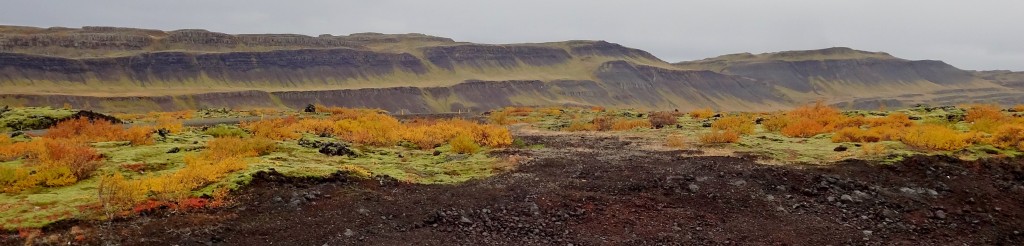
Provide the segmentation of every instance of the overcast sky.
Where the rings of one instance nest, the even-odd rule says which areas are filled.
[[[1016,0],[711,0],[702,1],[604,0],[506,0],[502,1],[464,0],[267,1],[255,0],[201,1],[196,0],[156,1],[141,0],[87,1],[9,1],[0,4],[0,24],[38,26],[42,27],[121,26],[169,30],[188,28],[198,28],[229,33],[249,33],[346,34],[358,32],[406,33],[414,32],[449,37],[459,41],[494,43],[542,42],[576,39],[605,40],[648,51],[665,60],[672,62],[697,59],[731,53],[748,52],[756,53],[842,46],[871,51],[884,51],[903,58],[943,60],[963,69],[1001,69],[1024,70],[1024,1]]]

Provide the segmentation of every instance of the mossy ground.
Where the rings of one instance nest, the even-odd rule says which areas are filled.
[[[431,184],[457,183],[476,178],[483,178],[497,173],[493,166],[499,159],[488,155],[487,150],[468,155],[451,153],[447,145],[429,150],[423,150],[399,146],[384,148],[355,146],[359,153],[359,157],[339,156],[329,156],[319,153],[317,149],[300,146],[297,140],[278,141],[276,151],[267,155],[250,159],[247,169],[233,173],[223,180],[196,191],[195,195],[200,196],[221,188],[236,188],[250,181],[253,173],[273,169],[288,176],[301,177],[324,177],[342,170],[353,171],[369,176],[384,175],[408,182]],[[152,145],[132,146],[127,142],[105,142],[92,144],[95,149],[105,157],[105,164],[93,177],[69,186],[53,188],[41,188],[16,194],[0,193],[0,229],[11,230],[22,228],[38,228],[57,221],[71,219],[103,219],[97,189],[101,177],[118,171],[128,178],[138,178],[150,175],[174,172],[184,167],[184,156],[191,154],[198,154],[213,137],[196,128],[184,132],[170,135],[164,139],[159,139]],[[0,163],[0,165],[23,165],[20,160]],[[305,138],[318,138],[308,134]],[[441,153],[434,156],[435,150]]]

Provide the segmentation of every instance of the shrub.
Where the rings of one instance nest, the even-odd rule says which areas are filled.
[[[599,115],[594,118],[591,123],[594,125],[596,130],[601,131],[607,131],[612,130],[612,127],[614,123],[615,117],[611,116],[603,115]]]
[[[903,128],[899,128],[887,125],[882,125],[884,126],[879,126],[868,129],[866,134],[873,136],[877,136],[879,139],[879,141],[895,141],[900,140],[901,136],[903,132]]]
[[[796,137],[805,138],[812,137],[819,134],[827,132],[824,125],[817,121],[812,119],[803,118],[788,124],[781,129],[781,133],[786,136],[791,137]]]
[[[742,116],[727,116],[719,119],[712,123],[711,127],[715,130],[728,131],[734,132],[738,134],[745,135],[754,133],[755,127],[755,122],[748,117]]]
[[[947,151],[958,150],[965,148],[971,144],[967,143],[971,136],[960,133],[952,129],[945,127],[933,125],[921,125],[907,128],[901,138],[902,142],[910,146],[933,150],[943,150]]]
[[[558,116],[562,114],[562,109],[555,107],[547,107],[549,108],[544,108],[537,111],[545,116]]]
[[[971,124],[970,128],[972,131],[976,131],[988,133],[993,133],[1005,123],[1001,119],[982,118],[978,119],[975,119]]]
[[[574,132],[577,131],[593,131],[597,130],[597,128],[594,124],[590,123],[586,123],[581,121],[572,121],[568,127],[563,128],[564,131]]]
[[[992,144],[997,147],[1006,149],[1015,148],[1019,150],[1024,151],[1024,129],[1024,125],[1009,124],[1001,126],[996,130],[991,139]]]
[[[665,126],[670,125],[674,125],[678,123],[677,119],[672,112],[664,111],[657,112],[651,112],[648,119],[652,127],[659,129]]]
[[[379,114],[363,114],[353,118],[340,120],[335,127],[335,135],[339,138],[350,142],[381,147],[394,146],[401,140],[400,131],[402,127],[401,123],[396,119],[387,115]]]
[[[212,136],[216,138],[232,137],[239,138],[249,137],[249,134],[242,129],[234,126],[220,124],[216,126],[211,127],[204,131],[204,134]]]
[[[38,156],[36,161],[44,168],[68,168],[77,179],[82,180],[91,176],[93,172],[99,168],[102,163],[100,162],[101,156],[93,149],[83,142],[48,140],[44,139],[38,141],[43,141],[46,148],[46,153]]]
[[[765,130],[769,132],[778,132],[789,124],[791,120],[784,115],[777,114],[766,117],[762,122],[762,125]]]
[[[980,104],[976,105],[969,106],[966,111],[965,120],[968,122],[975,122],[979,120],[985,119],[993,121],[1002,121],[1005,117],[1005,116],[997,105]]]
[[[154,143],[154,139],[152,135],[154,131],[154,129],[150,127],[140,126],[134,126],[125,130],[123,135],[123,139],[130,142],[132,146],[148,145]]]
[[[706,133],[699,136],[699,140],[701,143],[708,144],[735,143],[739,142],[739,134],[735,132],[727,130],[713,130],[710,132]]]
[[[184,131],[184,126],[181,119],[185,116],[176,117],[175,115],[170,115],[166,114],[159,117],[156,122],[156,128],[160,129],[164,129],[172,133],[178,133]]]
[[[612,123],[611,129],[615,131],[622,131],[635,129],[640,128],[650,128],[652,127],[651,123],[647,120],[637,119],[638,120],[617,119]]]
[[[1024,112],[1024,104],[1018,104],[1013,107],[1012,106],[1013,111],[1018,112]]]
[[[685,136],[677,134],[673,134],[666,137],[665,144],[668,148],[669,147],[677,149],[684,149],[690,146],[688,144]]]
[[[481,147],[475,143],[471,137],[464,135],[459,135],[451,140],[451,150],[456,153],[465,154],[471,154],[477,152]]]
[[[533,111],[534,113],[534,109],[529,107],[506,107],[503,111],[507,112],[512,116],[529,116]]]
[[[239,123],[241,127],[251,132],[254,137],[259,137],[277,140],[290,140],[299,138],[300,134],[296,133],[293,125],[297,122],[297,119],[293,117],[288,117],[286,118],[265,119],[256,121]]]
[[[276,148],[276,144],[273,140],[258,137],[250,138],[225,137],[223,138],[217,138],[207,142],[207,149],[202,153],[204,158],[215,160],[225,159],[233,157],[253,157],[265,155],[273,152]]]
[[[118,140],[124,130],[122,126],[113,124],[109,121],[99,119],[92,121],[85,117],[81,117],[60,122],[55,125],[48,130],[44,137],[54,139],[75,139],[92,142],[97,142]]]
[[[877,142],[881,140],[881,137],[877,133],[855,127],[847,127],[835,132],[832,138],[832,142],[836,143],[847,142]]]
[[[512,145],[513,139],[511,132],[507,128],[499,126],[489,125],[482,125],[477,128],[480,133],[481,133],[478,142],[483,145],[491,147],[506,147]]]
[[[12,143],[12,141],[10,137],[6,134],[4,133],[0,133],[0,147],[8,145]]]
[[[694,118],[697,119],[701,120],[711,118],[715,113],[712,109],[708,108],[701,108],[703,109],[698,109],[690,112],[689,115]]]
[[[492,124],[506,125],[514,123],[516,121],[510,118],[510,113],[504,110],[496,110],[498,111],[494,111],[488,116],[489,122],[494,123]]]

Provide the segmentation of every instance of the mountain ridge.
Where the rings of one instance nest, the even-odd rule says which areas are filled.
[[[481,111],[501,106],[571,104],[650,109],[687,109],[710,107],[722,110],[774,110],[822,99],[834,104],[868,108],[874,100],[894,108],[919,103],[951,104],[985,100],[1003,103],[1017,103],[1023,97],[1013,81],[1001,83],[980,73],[961,70],[940,61],[915,61],[898,58],[883,52],[868,52],[843,47],[758,54],[734,54],[686,62],[668,63],[647,52],[605,41],[578,40],[522,44],[476,44],[423,34],[393,34],[365,33],[311,36],[290,34],[227,34],[197,29],[166,31],[115,27],[43,28],[0,26],[0,105],[84,105],[99,110],[122,110],[127,97],[156,111],[220,106],[241,107],[296,107],[302,101],[338,106],[376,107],[392,111],[413,112]],[[951,98],[950,91],[970,91],[963,99]],[[376,93],[380,97],[368,97],[361,93]],[[237,102],[223,102],[226,97]]]

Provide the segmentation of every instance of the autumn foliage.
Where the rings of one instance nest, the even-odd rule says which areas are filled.
[[[80,141],[66,140],[57,140],[46,138],[40,138],[30,141],[0,145],[0,161],[6,161],[21,158],[25,161],[25,165],[14,167],[0,167],[0,188],[4,192],[14,193],[37,187],[56,187],[69,185],[90,177],[93,173],[102,164],[100,155],[85,143]]]
[[[745,135],[752,134],[755,130],[755,122],[750,117],[741,115],[736,115],[734,116],[726,116],[719,119],[712,123],[711,127],[715,130],[726,131],[730,131],[741,135]]]
[[[84,117],[62,121],[50,128],[44,136],[45,138],[56,139],[66,139],[74,141],[93,142],[118,141],[128,141],[133,145],[147,145],[153,143],[152,133],[156,130],[146,126],[134,126],[126,129],[122,125],[114,124],[108,121],[100,119],[92,120]]]
[[[657,128],[661,128],[665,126],[678,124],[678,120],[675,115],[671,112],[665,111],[661,111],[657,112],[651,112],[648,119],[652,127]]]
[[[701,143],[708,144],[736,143],[740,141],[740,134],[736,132],[729,130],[712,130],[711,132],[705,133],[698,136]]]
[[[706,119],[710,118],[715,114],[713,110],[709,108],[704,108],[702,109],[698,109],[690,112],[689,115],[694,118],[699,120]]]

